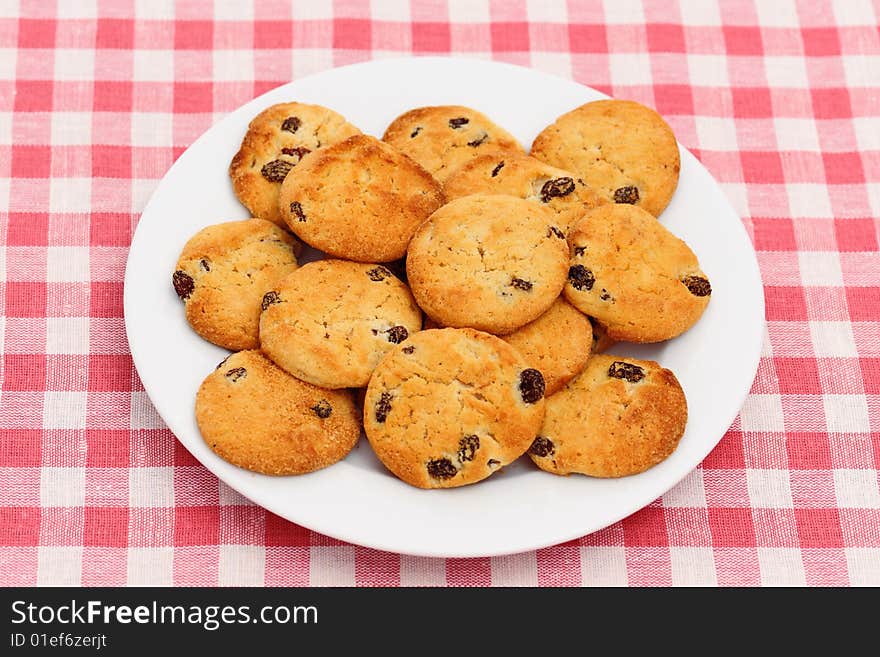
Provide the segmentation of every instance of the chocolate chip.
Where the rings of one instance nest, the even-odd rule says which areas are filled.
[[[247,376],[247,371],[244,367],[239,367],[228,370],[225,374],[225,377],[229,380],[234,383],[239,381]]]
[[[453,129],[457,129],[464,125],[469,124],[469,119],[464,117],[460,117],[458,118],[454,118],[449,120],[449,127]]]
[[[324,419],[328,418],[332,413],[332,407],[328,401],[322,399],[314,406],[311,409],[319,418]]]
[[[295,216],[299,222],[306,222],[306,216],[303,210],[300,202],[295,201],[290,203],[289,209],[291,214]]]
[[[307,154],[312,150],[304,147],[296,147],[294,148],[282,148],[281,153],[290,156],[296,156],[300,160]]]
[[[261,310],[265,311],[269,306],[273,304],[280,303],[281,299],[277,291],[269,291],[263,296],[261,304]]]
[[[367,274],[370,279],[375,282],[383,281],[386,277],[392,276],[392,273],[387,268],[382,266],[379,266],[372,269],[368,270]]]
[[[547,237],[551,237],[551,235],[555,235],[558,239],[565,239],[565,235],[559,228],[555,226],[551,226],[548,230]]]
[[[478,435],[465,435],[459,442],[458,457],[460,462],[471,461],[474,459],[476,451],[480,448],[480,441]]]
[[[293,166],[292,163],[283,160],[277,159],[265,164],[260,171],[264,178],[271,182],[282,183]]]
[[[301,121],[297,116],[292,116],[285,119],[281,125],[281,129],[291,133],[295,133],[301,125]]]
[[[549,202],[551,198],[558,197],[562,197],[567,195],[574,191],[575,187],[574,180],[570,177],[561,177],[556,179],[552,179],[545,182],[541,190],[541,200],[545,203]]]
[[[686,276],[681,281],[688,289],[692,294],[698,297],[703,297],[711,295],[712,292],[710,282],[704,278],[696,276]]]
[[[421,126],[417,126],[413,131],[409,137],[414,138],[421,132],[422,128]]]
[[[194,282],[191,276],[181,270],[178,270],[173,273],[172,281],[174,289],[178,296],[183,300],[187,300],[194,290]]]
[[[543,398],[545,390],[545,382],[542,373],[538,370],[530,368],[522,371],[520,375],[519,389],[524,402],[529,403],[535,403]]]
[[[411,345],[410,345],[403,348],[402,351],[407,354],[411,354],[414,353],[415,347]]]
[[[398,325],[387,330],[387,340],[392,343],[399,344],[408,338],[408,331],[406,327]]]
[[[210,270],[210,265],[207,259],[201,259],[200,262],[200,266],[204,271],[209,272]]]
[[[578,291],[591,290],[595,282],[595,277],[589,268],[579,264],[570,267],[568,277],[571,284]]]
[[[608,376],[614,378],[623,379],[629,382],[634,383],[641,381],[645,376],[644,370],[639,366],[621,361],[614,361],[609,368],[608,372]]]
[[[510,285],[517,289],[525,291],[530,291],[534,285],[532,283],[521,278],[513,277],[511,281]]]
[[[505,161],[501,161],[494,167],[491,173],[491,177],[496,177],[500,171],[505,165]]]
[[[575,256],[581,256],[585,255],[586,247],[582,246],[575,246],[573,251]]]
[[[546,438],[539,436],[535,438],[527,453],[540,457],[545,457],[555,453],[555,448],[553,442]]]
[[[491,468],[493,468],[497,467],[502,464],[499,460],[493,459],[489,459],[487,462],[487,466]]]
[[[385,423],[387,416],[390,411],[392,406],[391,402],[394,397],[388,392],[382,392],[379,400],[375,406],[375,418],[378,423]]]
[[[487,133],[483,133],[480,137],[471,141],[467,143],[468,146],[473,147],[477,147],[487,141],[489,137]]]
[[[432,478],[439,479],[448,479],[454,477],[458,471],[450,460],[446,458],[442,458],[428,461],[427,468],[428,473]]]
[[[613,194],[613,199],[615,203],[622,204],[636,204],[639,200],[640,197],[638,188],[635,186],[625,186],[615,190]]]

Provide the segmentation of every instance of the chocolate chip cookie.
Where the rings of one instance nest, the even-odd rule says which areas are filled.
[[[234,351],[259,347],[259,319],[263,295],[281,278],[297,268],[296,254],[301,246],[291,235],[271,222],[259,218],[211,225],[201,230],[186,243],[177,263],[171,282],[176,293],[184,303],[187,321],[200,336],[213,343]]]
[[[327,388],[361,387],[366,385],[373,370],[383,355],[421,329],[422,316],[407,286],[382,265],[357,263],[339,260],[321,260],[306,265],[280,281],[263,297],[260,324],[261,347],[264,353],[284,370],[300,379]]]
[[[612,339],[633,342],[658,342],[678,336],[698,321],[709,302],[711,286],[707,276],[701,270],[697,258],[685,242],[674,235],[644,210],[634,205],[608,204],[592,210],[570,231],[571,261],[564,293],[567,299],[582,312],[598,320]]]
[[[367,437],[377,456],[390,471],[405,482],[421,488],[449,488],[473,483],[488,477],[517,458],[528,448],[540,426],[544,413],[544,381],[540,372],[530,367],[514,348],[494,336],[470,329],[436,329],[418,333],[405,343],[394,348],[378,365],[367,388],[364,410],[364,424]]]
[[[349,391],[325,390],[301,381],[284,372],[256,349],[233,354],[202,382],[197,394],[195,409],[197,424],[204,440],[214,452],[234,465],[263,474],[278,475],[304,474],[327,466],[344,458],[356,443],[360,434],[360,421]]]
[[[409,246],[406,266],[409,283],[421,308],[442,326],[475,328],[496,334],[507,334],[536,319],[550,307],[563,287],[568,267],[568,248],[563,232],[554,229],[552,212],[541,205],[510,196],[494,195],[472,195],[452,201],[438,210],[418,229]]]
[[[540,431],[529,449],[529,455],[541,469],[560,475],[579,473],[596,477],[620,477],[640,473],[663,461],[676,449],[684,432],[687,419],[687,403],[682,389],[674,374],[655,362],[602,354],[593,356],[582,373],[559,392],[547,399],[546,415]]]
[[[294,102],[273,105],[260,113],[251,122],[238,151],[230,164],[229,171],[235,194],[242,203],[254,216],[285,225],[278,208],[278,196],[281,184],[287,175],[306,155],[360,133],[359,129],[349,123],[340,114],[322,106]]]
[[[403,257],[408,243],[416,229],[428,216],[443,204],[443,195],[439,184],[421,167],[391,146],[366,135],[357,135],[316,153],[305,160],[288,175],[280,191],[280,213],[289,228],[307,243],[335,257],[362,262],[389,262]]]
[[[680,157],[677,143],[670,127],[657,112],[634,101],[620,100],[602,100],[585,104],[561,116],[535,138],[531,151],[533,156],[552,165],[572,172],[594,189],[615,203],[636,205],[658,217],[669,202],[677,186],[680,168]]]

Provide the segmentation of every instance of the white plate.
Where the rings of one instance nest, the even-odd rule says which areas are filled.
[[[201,381],[227,353],[201,339],[186,324],[182,307],[171,286],[171,277],[180,249],[190,236],[206,225],[250,216],[234,197],[226,169],[252,117],[270,104],[294,100],[322,104],[336,110],[367,133],[380,137],[389,122],[405,110],[422,105],[461,104],[481,110],[528,145],[539,131],[562,113],[604,95],[581,85],[524,68],[485,61],[437,58],[413,58],[369,62],[335,69],[279,87],[251,101],[216,124],[183,153],[161,181],[143,213],[132,242],[125,278],[125,322],[133,359],[146,390],[166,424],[197,459],[231,487],[276,514],[323,534],[369,547],[415,555],[453,557],[501,555],[539,548],[576,538],[612,524],[653,501],[695,468],[723,436],[742,404],[756,373],[764,326],[763,294],[756,258],[744,227],[710,174],[682,147],[680,184],[661,220],[694,249],[713,286],[712,300],[700,322],[686,334],[665,344],[639,346],[621,345],[615,353],[655,359],[676,373],[688,397],[690,415],[687,430],[676,452],[663,463],[640,475],[613,481],[580,476],[558,477],[542,473],[524,458],[480,484],[451,490],[423,491],[404,484],[383,470],[364,438],[344,462],[305,476],[276,478],[251,473],[224,462],[205,446],[194,420],[194,396]]]

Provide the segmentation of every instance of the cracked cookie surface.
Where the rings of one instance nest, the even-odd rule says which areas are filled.
[[[656,217],[665,209],[677,187],[680,169],[680,156],[677,143],[670,127],[657,112],[637,102],[622,100],[602,100],[585,104],[561,116],[535,138],[531,151],[533,156],[554,166],[573,172],[599,193],[616,203],[637,205]]]
[[[260,113],[251,121],[238,151],[231,162],[229,169],[234,191],[239,200],[255,216],[285,226],[278,207],[278,197],[281,184],[288,172],[294,169],[308,154],[360,133],[359,129],[349,123],[340,114],[321,106],[293,102],[273,105]]]
[[[196,420],[203,439],[214,452],[234,465],[263,474],[280,475],[302,474],[328,466],[344,458],[355,445],[360,434],[359,416],[349,391],[327,390],[305,383],[284,372],[257,350],[235,353],[221,363],[216,370],[205,378],[197,393],[195,407]]]
[[[362,262],[391,262],[404,256],[408,242],[416,229],[428,216],[443,204],[444,199],[439,183],[421,167],[391,146],[366,135],[359,135],[316,153],[305,160],[287,176],[280,192],[279,207],[282,216],[291,230],[307,243],[335,257]]]
[[[610,339],[634,342],[659,342],[678,336],[698,321],[709,302],[711,287],[707,276],[701,271],[697,257],[684,241],[675,236],[645,211],[633,205],[608,204],[592,210],[574,227],[569,236],[571,247],[571,261],[564,293],[571,304],[600,323]]]
[[[542,470],[561,475],[579,473],[596,477],[620,477],[640,473],[663,461],[676,449],[684,432],[687,419],[687,405],[684,393],[675,375],[655,362],[602,354],[591,357],[584,371],[559,392],[547,399],[544,423],[529,450],[529,456]]]
[[[433,106],[413,109],[397,117],[386,129],[383,139],[420,164],[439,181],[443,182],[452,171],[462,164],[482,154],[495,151],[523,153],[523,148],[510,133],[494,123],[485,115],[471,108],[460,106]]]
[[[361,387],[366,385],[374,368],[385,353],[398,344],[403,343],[421,329],[422,316],[409,289],[384,266],[336,260],[323,260],[310,263],[278,282],[264,301],[260,324],[261,350],[285,371],[305,381],[327,388]]]
[[[233,351],[258,348],[259,344],[259,320],[263,296],[281,278],[297,268],[296,254],[301,247],[294,237],[271,222],[259,219],[219,223],[202,229],[185,244],[171,279],[174,289],[183,302],[188,323],[202,338]]]
[[[568,248],[564,235],[553,231],[553,214],[537,204],[510,196],[496,195],[472,195],[455,200],[442,207],[420,226],[409,246],[406,264],[408,279],[419,305],[440,325],[452,327],[470,327],[496,334],[507,334],[536,319],[550,307],[562,289],[568,269]]]
[[[444,193],[449,201],[477,193],[510,195],[539,204],[551,210],[555,214],[554,226],[566,234],[574,223],[582,217],[585,212],[608,201],[574,174],[552,166],[524,154],[512,152],[508,153],[489,153],[478,156],[454,170],[444,184]]]
[[[405,482],[421,488],[448,488],[474,483],[488,477],[523,454],[532,442],[544,416],[543,379],[515,349],[495,336],[470,329],[435,329],[421,332],[388,353],[375,370],[368,386],[364,404],[364,425],[367,437],[377,456],[390,471]]]

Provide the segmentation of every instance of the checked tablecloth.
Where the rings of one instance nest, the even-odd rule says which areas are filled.
[[[0,351],[0,585],[250,585],[704,585],[880,585],[880,253],[878,247],[880,204],[880,3],[863,0],[684,1],[660,0],[445,2],[440,0],[256,2],[232,0],[201,2],[74,0],[0,0]],[[354,61],[413,54],[447,54],[499,59],[543,70],[655,107],[719,181],[753,237],[765,285],[767,328],[758,375],[739,417],[711,455],[679,485],[647,508],[607,529],[560,546],[508,557],[464,560],[423,559],[383,553],[338,542],[282,520],[231,491],[189,456],[158,417],[134,372],[122,321],[123,271],[133,230],[150,193],[177,156],[217,119],[255,96],[292,79]]]

